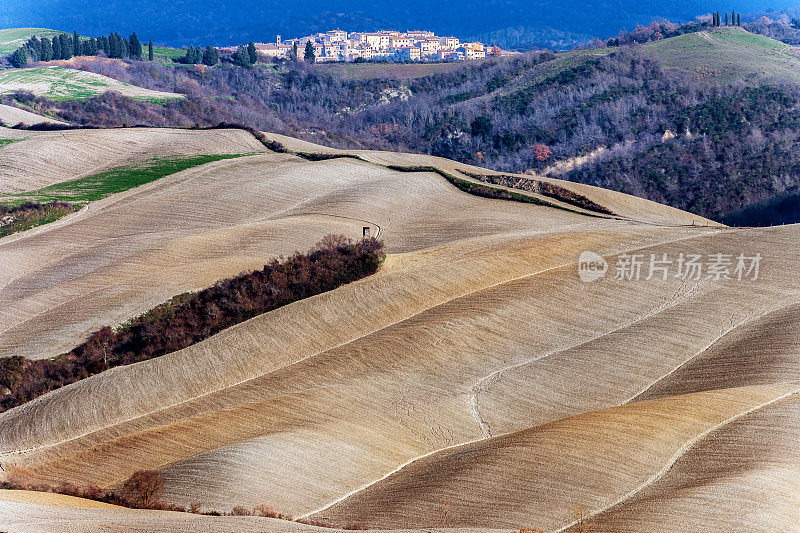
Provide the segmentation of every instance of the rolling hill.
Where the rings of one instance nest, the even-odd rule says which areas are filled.
[[[514,186],[490,186],[552,202],[546,205],[486,198],[459,189],[488,184],[479,177],[503,174],[431,156],[362,150],[336,150],[278,135],[265,135],[285,148],[198,166],[90,204],[87,210],[56,223],[0,239],[0,352],[34,358],[57,356],[102,324],[117,324],[175,295],[264,264],[271,257],[307,248],[328,232],[356,238],[367,225],[385,242],[388,256],[377,274],[242,322],[182,351],[100,373],[0,414],[0,464],[24,468],[39,481],[117,489],[136,470],[156,469],[165,476],[164,501],[222,511],[268,503],[282,513],[344,528],[419,530],[437,527],[509,531],[527,527],[555,531],[576,531],[576,519],[592,521],[595,531],[748,529],[761,532],[794,528],[798,506],[796,440],[800,362],[798,347],[800,226],[733,228],[636,197],[552,178],[515,176]],[[34,495],[24,504],[0,494],[0,517],[19,530],[51,530],[64,518],[81,530],[249,530],[313,531],[313,526],[256,517],[213,517],[158,511],[65,508]],[[628,280],[614,275],[626,258],[762,254],[758,278],[652,276]],[[135,129],[37,133],[0,151],[46,142],[51,151],[149,141],[159,147],[161,130]],[[609,263],[607,276],[591,283],[581,282],[576,267],[582,251],[595,251]],[[545,184],[580,195],[612,214],[575,207],[553,198]],[[170,131],[188,145],[216,132]],[[42,162],[38,174],[56,179],[59,159]],[[71,173],[90,174],[94,163],[75,158]],[[116,165],[139,152],[120,153]],[[31,179],[20,173],[11,184]]]
[[[178,94],[151,90],[124,83],[109,77],[93,73],[70,68],[55,66],[44,66],[24,69],[11,69],[0,72],[0,95],[6,95],[18,91],[27,91],[37,96],[41,96],[57,100],[71,100],[88,98],[102,94],[108,91],[114,91],[136,100],[157,102],[184,97]]]
[[[13,53],[16,49],[20,47],[31,38],[35,36],[40,38],[45,37],[51,38],[55,35],[65,33],[61,31],[41,28],[9,28],[5,29],[0,29],[0,57],[7,56]]]
[[[653,42],[643,45],[646,54],[659,59],[664,67],[680,69],[697,77],[725,83],[736,80],[781,82],[788,81],[797,83],[800,79],[800,59],[796,48],[764,36],[750,33],[740,27],[720,27],[712,30],[686,34],[666,40]]]

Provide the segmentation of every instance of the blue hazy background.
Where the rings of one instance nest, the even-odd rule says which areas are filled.
[[[351,31],[368,31],[378,29],[431,29],[440,34],[454,35],[463,39],[476,38],[511,48],[525,48],[534,45],[564,47],[596,37],[605,38],[615,35],[621,29],[631,29],[637,24],[646,24],[659,16],[676,22],[690,20],[700,14],[716,10],[746,13],[791,7],[793,3],[777,0],[748,0],[741,2],[682,0],[667,2],[651,0],[589,0],[577,1],[539,0],[394,0],[390,2],[312,0],[304,1],[265,0],[0,0],[0,27],[44,27],[95,35],[115,31],[127,34],[134,30],[145,40],[151,38],[159,44],[183,46],[212,44],[227,45],[250,41],[271,41],[277,34],[292,37],[335,28]]]

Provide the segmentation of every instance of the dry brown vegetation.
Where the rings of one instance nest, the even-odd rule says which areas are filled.
[[[381,529],[468,528],[509,532],[525,525],[547,531],[736,530],[769,531],[791,529],[797,520],[800,408],[800,295],[795,277],[800,268],[800,226],[733,230],[654,203],[600,189],[548,179],[618,214],[606,218],[540,205],[483,198],[458,191],[436,172],[398,172],[386,167],[433,167],[469,181],[465,171],[489,176],[492,172],[426,156],[359,151],[357,157],[310,161],[285,152],[228,160],[191,169],[93,204],[85,215],[21,238],[0,239],[0,259],[9,267],[0,274],[0,349],[36,358],[48,357],[98,324],[119,324],[174,295],[257,266],[262,257],[306,248],[327,232],[358,238],[364,225],[379,231],[389,254],[377,274],[254,317],[182,350],[92,376],[0,414],[0,463],[23,468],[39,483],[91,486],[118,492],[135,471],[158,471],[164,478],[164,504],[251,513],[263,502],[304,522]],[[0,519],[21,529],[46,528],[67,519],[87,530],[113,520],[127,528],[242,530],[273,527],[270,519],[247,516],[205,517],[184,512],[178,518],[156,511],[70,510],[9,503],[0,507]],[[613,279],[615,261],[623,254],[667,254],[762,253],[758,280],[656,278],[638,282]],[[612,265],[606,279],[582,284],[575,270],[579,253],[593,249]],[[271,135],[288,149],[313,153],[315,145]],[[308,524],[282,522],[284,531],[313,531]]]
[[[297,252],[283,262],[273,259],[261,269],[216,282],[213,286],[197,292],[179,295],[114,329],[107,325],[91,334],[87,340],[67,353],[51,359],[30,360],[17,356],[0,358],[0,390],[4,391],[0,401],[0,410],[6,410],[31,400],[47,392],[121,365],[127,365],[161,356],[193,345],[221,331],[258,315],[335,288],[374,273],[382,260],[382,243],[371,237],[354,243],[343,236],[329,235],[318,243],[314,249],[305,254]]]

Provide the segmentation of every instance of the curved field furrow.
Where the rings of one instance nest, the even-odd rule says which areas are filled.
[[[179,293],[210,284],[216,279],[261,266],[271,257],[310,247],[327,233],[343,233],[353,238],[360,235],[364,220],[373,220],[381,229],[390,251],[424,248],[459,239],[504,232],[553,230],[583,218],[576,215],[517,203],[504,210],[495,210],[496,202],[457,192],[438,176],[426,174],[401,174],[351,160],[338,160],[311,164],[286,155],[266,155],[219,162],[186,171],[92,204],[88,212],[70,224],[4,245],[0,240],[0,256],[8,267],[0,276],[4,289],[0,296],[0,354],[18,353],[30,357],[47,357],[67,350],[91,331],[105,324],[117,324]],[[31,246],[41,252],[30,254]]]
[[[800,452],[797,446],[800,424],[800,402],[795,395],[752,412],[712,432],[685,453],[664,476],[621,504],[596,517],[593,531],[625,532],[640,531],[644,522],[655,530],[730,531],[793,531],[800,518],[800,493],[796,481],[800,471]]]
[[[600,531],[701,530],[714,522],[739,529],[730,515],[736,505],[747,510],[741,523],[755,530],[791,529],[796,522],[796,414],[798,398],[800,225],[753,229],[694,226],[695,216],[616,193],[557,182],[628,219],[597,218],[550,207],[478,197],[462,192],[434,171],[401,172],[386,167],[432,167],[454,174],[475,168],[429,156],[358,151],[357,156],[313,162],[289,153],[264,153],[195,167],[106,198],[58,222],[0,240],[0,353],[46,358],[68,350],[101,325],[116,325],[174,296],[312,245],[330,232],[358,239],[365,225],[385,240],[388,257],[375,275],[255,317],[176,353],[97,374],[0,414],[0,465],[24,467],[39,481],[55,485],[65,481],[117,490],[135,470],[156,469],[165,477],[165,502],[222,510],[270,503],[280,512],[345,525],[395,529],[444,527],[569,529],[577,512],[595,515]],[[625,257],[652,258],[739,253],[762,257],[758,279],[687,279],[643,273],[638,280],[615,279],[617,267]],[[59,515],[90,528],[104,520],[118,527],[163,523],[163,529],[245,529],[261,519],[224,519],[211,526],[200,517],[141,511],[49,511],[31,503],[11,504],[0,499],[0,518],[13,506],[20,531]],[[4,145],[2,151],[52,145],[53,153],[17,181],[55,180],[61,174],[92,172],[99,160],[57,162],[85,132],[30,133],[29,139]],[[131,144],[118,158],[130,162],[174,135],[191,148],[200,135],[223,135],[237,147],[243,132],[97,131],[88,134],[81,150]],[[595,251],[609,266],[604,278],[586,284],[578,278],[578,259],[583,251]],[[292,151],[345,153],[274,135]],[[306,531],[310,527],[269,521],[267,528]]]
[[[720,226],[715,222],[681,210],[625,194],[584,184],[539,176],[514,175],[515,177],[530,178],[554,184],[591,199],[620,216],[648,223],[676,225]],[[276,134],[266,133],[267,138],[277,141],[290,150],[306,153],[335,155],[350,154],[380,165],[392,165],[409,167],[430,166],[449,172],[459,173],[464,170],[470,173],[487,174],[502,174],[497,172],[430,155],[358,150],[340,150]],[[458,176],[471,181],[475,181],[465,175]]]
[[[488,527],[559,529],[570,524],[576,511],[590,513],[650,487],[665,470],[696,447],[714,428],[722,428],[800,391],[797,383],[706,392],[638,403],[586,413],[515,433],[444,451],[415,462],[391,476],[313,516],[318,519],[326,518],[335,524],[352,519],[373,528],[391,528],[400,523],[416,528],[433,527],[440,524],[446,507],[450,526],[470,525]]]
[[[637,286],[639,297],[620,306],[618,281],[581,286],[581,299],[574,298],[579,283],[571,267],[560,267],[446,300],[345,343],[302,357],[290,366],[273,358],[273,371],[252,374],[246,383],[224,386],[219,369],[210,374],[219,391],[126,424],[122,419],[97,434],[18,457],[17,461],[45,479],[65,479],[108,486],[123,480],[135,469],[162,468],[167,475],[170,500],[189,503],[192,496],[218,508],[235,501],[253,505],[266,498],[293,514],[311,511],[382,475],[411,458],[482,436],[468,406],[472,386],[490,369],[500,370],[539,353],[540,368],[531,376],[500,387],[508,371],[483,394],[490,399],[496,394],[505,403],[490,405],[489,425],[504,433],[627,401],[674,364],[674,358],[697,352],[718,332],[720,325],[708,321],[702,330],[690,318],[705,313],[704,305],[744,313],[737,299],[719,288],[674,302],[678,282],[644,283]],[[113,371],[117,376],[136,375],[143,380],[159,366],[174,367],[180,357],[197,366],[204,356],[223,357],[228,365],[236,366],[234,357],[253,363],[271,353],[255,347],[276,339],[271,327],[281,315],[274,311],[172,356]],[[343,307],[341,297],[352,303],[349,293],[369,285],[372,297],[403,305],[402,292],[389,298],[384,288],[396,282],[406,290],[412,275],[398,268],[314,299],[302,315],[312,332],[326,316],[324,300]],[[28,419],[25,410],[36,409],[44,414],[66,399],[92,413],[91,383],[109,383],[111,376],[97,376],[8,413],[6,419]],[[775,299],[756,282],[749,287],[752,301]],[[664,324],[687,329],[677,344]],[[285,317],[298,316],[299,303],[285,308]],[[165,386],[162,393],[177,400],[183,393]],[[628,339],[635,342],[620,352],[609,352],[603,344],[621,349]],[[204,489],[191,481],[204,471]],[[98,472],[93,460],[103,456],[105,468]],[[661,246],[647,245],[657,251],[676,245],[669,242]],[[547,249],[552,243],[546,238],[535,250]],[[691,240],[695,245],[714,236],[699,236]],[[378,311],[379,307],[360,302],[362,309]],[[239,481],[233,486],[225,481],[234,475]],[[325,464],[338,464],[335,470],[325,470]],[[375,449],[375,442],[392,443]],[[430,273],[450,265],[438,264]],[[739,233],[726,234],[735,241]]]
[[[800,305],[792,301],[790,305],[758,315],[732,329],[708,349],[653,385],[636,399],[644,400],[709,389],[739,386],[746,384],[764,384],[789,379],[796,379],[800,374]]]

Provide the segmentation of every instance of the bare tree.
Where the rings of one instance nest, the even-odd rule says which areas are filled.
[[[132,504],[142,507],[151,507],[158,503],[164,487],[164,480],[163,476],[160,472],[153,470],[141,470],[134,473],[123,485],[122,489],[125,496],[129,499]]]

